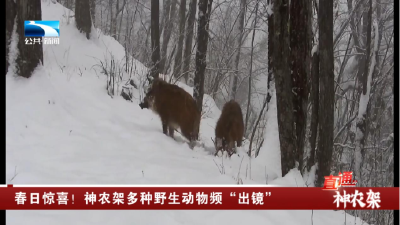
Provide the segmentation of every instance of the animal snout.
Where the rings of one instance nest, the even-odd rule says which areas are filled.
[[[140,109],[147,108],[147,104],[144,102],[142,102],[138,105],[142,108]]]

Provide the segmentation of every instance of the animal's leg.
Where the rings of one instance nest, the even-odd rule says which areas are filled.
[[[240,140],[237,140],[237,147],[241,147],[242,143],[242,139],[238,139]]]
[[[195,144],[196,146],[196,139],[191,130],[189,126],[184,125],[180,127],[182,135],[189,141],[189,146],[193,151]]]
[[[168,126],[168,125],[165,119],[162,119],[162,126],[163,132],[165,135],[169,135],[167,134]]]
[[[169,136],[172,138],[174,138],[174,128],[170,126],[168,127],[169,131]]]
[[[216,137],[215,138],[214,144],[215,150],[215,152],[214,156],[217,156],[220,151],[221,151],[221,149],[223,154],[222,144],[222,140],[220,138]]]
[[[232,141],[228,142],[228,144],[227,150],[229,150],[227,152],[230,158],[234,153],[234,143],[235,145],[234,141]]]
[[[189,142],[189,146],[191,150],[192,149],[193,151],[195,144],[196,146],[196,141],[192,140]]]
[[[222,140],[222,145],[223,153],[226,152],[224,153],[229,153],[229,146],[226,139],[224,137]]]

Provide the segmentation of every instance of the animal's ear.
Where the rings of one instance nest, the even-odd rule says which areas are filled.
[[[149,84],[151,85],[154,79],[155,78],[151,76],[149,72],[146,77]]]
[[[150,74],[150,72],[148,72],[146,76],[146,81],[144,82],[143,87],[147,87],[144,89],[148,89],[151,88],[155,79]]]

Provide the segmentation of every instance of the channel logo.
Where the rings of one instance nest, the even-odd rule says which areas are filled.
[[[25,37],[58,37],[60,36],[59,25],[59,21],[24,21],[24,31]]]

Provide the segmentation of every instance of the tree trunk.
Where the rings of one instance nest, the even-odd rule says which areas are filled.
[[[96,16],[96,0],[90,0],[90,7],[91,19],[94,26],[97,24],[95,24],[96,18],[95,20]]]
[[[120,0],[116,0],[115,9],[115,15],[113,19],[112,18],[113,23],[112,28],[113,28],[111,32],[111,36],[115,38],[118,42],[117,34],[118,18],[119,1]]]
[[[311,93],[312,108],[311,117],[311,123],[310,127],[311,131],[310,142],[310,157],[308,162],[307,163],[307,168],[309,172],[311,168],[314,165],[315,161],[315,155],[317,139],[318,127],[318,120],[319,114],[318,116],[319,104],[319,54],[318,50],[313,54],[312,59],[312,65],[311,78],[312,82]]]
[[[71,10],[73,10],[73,1],[71,0],[65,0],[64,3],[65,7]]]
[[[358,65],[358,69],[357,76],[359,80],[364,80],[365,72],[365,70],[368,70],[368,60],[369,54],[367,54],[364,50],[368,48],[366,44],[368,41],[367,42],[367,37],[368,29],[370,29],[368,22],[368,13],[365,9],[361,9],[363,10],[362,15],[362,27],[360,22],[361,32],[360,36],[361,41],[360,43],[360,47],[362,47],[362,51],[360,50],[363,54],[360,57]]]
[[[76,26],[80,32],[87,34],[86,35],[87,39],[90,39],[90,36],[92,24],[91,20],[90,11],[90,5],[89,0],[76,0],[75,3],[75,14]]]
[[[112,26],[115,26],[113,12],[113,0],[109,0],[109,6],[110,16],[109,21],[110,19],[110,26],[109,31],[111,37],[113,34],[114,27]]]
[[[334,119],[334,99],[335,95],[334,90],[334,66],[333,43],[333,1],[329,0],[319,0],[319,7],[318,19],[319,31],[319,50],[320,62],[319,66],[320,82],[319,115],[319,130],[318,153],[318,159],[317,186],[323,186],[324,180],[324,176],[330,175],[330,171],[332,159],[333,145]]]
[[[362,5],[363,1],[358,1],[358,2],[354,8],[353,5],[353,0],[347,0],[347,5],[349,12],[353,12],[354,11],[356,13],[350,13],[349,15],[349,19],[350,27],[355,48],[357,52],[358,53],[362,53],[360,54],[355,56],[355,58],[352,63],[357,63],[359,68],[357,73],[358,77],[362,76],[362,72],[364,72],[360,68],[364,68],[365,61],[365,57],[361,54],[365,53],[363,49],[361,37],[359,34],[359,31],[357,25],[362,23],[358,22],[357,16],[357,12],[361,11],[362,9],[361,5]]]
[[[309,20],[311,12],[309,9],[311,2],[308,0],[297,0],[291,2],[290,7],[291,7],[290,14],[290,65],[292,76],[293,88],[292,86],[293,94],[293,102],[295,130],[296,146],[296,159],[299,164],[299,169],[302,174],[303,168],[303,158],[305,138],[307,119],[307,103],[308,97],[307,86],[309,66],[311,38],[309,35],[309,28],[311,25]]]
[[[171,0],[164,0],[163,3],[163,14],[160,26],[160,35],[161,35],[163,31],[164,33],[164,29],[168,20],[169,20],[170,12]]]
[[[259,1],[257,1],[255,8],[255,17],[253,25],[253,31],[251,43],[250,62],[249,76],[248,85],[248,95],[246,112],[245,119],[245,129],[244,127],[245,132],[247,132],[249,116],[250,116],[251,93],[252,76],[253,62],[254,42],[256,26],[257,25],[258,7]],[[232,91],[234,91],[233,95],[232,96],[234,100],[236,93],[236,88],[237,82],[236,84],[234,83],[234,85]],[[248,155],[250,157],[251,157],[251,153],[249,150]],[[236,83],[237,81],[237,76],[236,78]],[[234,82],[235,82],[235,79],[234,78]],[[251,147],[251,142],[250,145]]]
[[[159,76],[160,51],[160,45],[159,24],[159,0],[151,0],[151,46],[152,54],[151,52],[152,65],[150,71],[150,75],[154,78],[158,78]]]
[[[365,64],[363,75],[360,81],[362,85],[362,91],[359,102],[359,106],[357,120],[356,125],[357,129],[355,141],[356,141],[355,147],[354,168],[354,172],[357,179],[361,179],[362,173],[361,169],[362,167],[364,145],[366,138],[366,123],[367,111],[369,102],[371,85],[372,79],[372,75],[375,68],[376,63],[376,59],[379,48],[378,44],[379,36],[378,27],[376,22],[374,23],[375,31],[375,37],[374,50],[372,58],[370,60],[369,58],[371,50],[372,11],[372,0],[369,0],[369,9],[367,18],[367,32],[366,30],[367,40],[365,45],[366,49]]]
[[[267,105],[269,103],[271,98],[272,98],[270,85],[272,80],[273,80],[274,75],[273,74],[273,67],[272,63],[273,53],[274,33],[274,22],[273,18],[274,18],[273,14],[269,14],[267,19],[268,25],[268,63],[267,61],[268,65],[268,93],[267,97],[268,101]],[[268,3],[268,7],[271,7],[273,3],[273,0],[268,0],[267,3]]]
[[[206,56],[208,43],[209,33],[208,35],[207,25],[209,21],[210,15],[210,11],[207,10],[212,7],[212,0],[199,0],[199,12],[198,16],[199,20],[198,27],[197,43],[196,60],[196,68],[194,80],[194,85],[193,96],[196,102],[197,107],[200,113],[202,111],[202,107],[204,91],[204,83],[206,64]]]
[[[240,3],[240,11],[238,25],[238,29],[237,46],[237,50],[235,60],[235,69],[232,83],[232,87],[230,99],[235,99],[236,97],[237,87],[239,72],[239,66],[240,58],[242,43],[244,27],[244,22],[246,10],[246,0],[241,0]],[[257,6],[258,8],[258,4],[257,2]]]
[[[185,24],[186,4],[186,0],[181,0],[180,9],[180,19],[179,24],[180,22],[179,30],[179,34],[177,47],[177,51],[175,56],[174,71],[174,76],[177,78],[181,76],[182,68],[182,57],[183,43],[185,35]]]
[[[17,8],[17,32],[19,37],[18,44],[18,49],[19,53],[16,60],[17,66],[17,74],[23,77],[27,78],[31,77],[33,72],[40,62],[43,64],[43,48],[41,42],[39,45],[38,43],[29,45],[25,45],[24,32],[24,20],[42,20],[41,5],[41,0],[18,0],[16,4]]]
[[[165,6],[171,9],[167,10],[166,10],[168,14],[165,17],[165,26],[163,30],[163,40],[162,44],[160,66],[160,71],[164,74],[168,73],[165,64],[167,60],[167,54],[168,46],[173,28],[176,12],[176,8],[177,0],[172,0],[170,5]]]
[[[295,146],[293,116],[292,86],[292,82],[289,65],[289,28],[288,30],[289,22],[289,0],[283,0],[281,1],[275,1],[273,6],[274,26],[274,37],[273,41],[274,43],[272,64],[275,80],[277,103],[277,111],[279,136],[281,152],[281,160],[282,176],[285,176],[289,171],[295,167]]]
[[[113,16],[113,4],[114,0],[109,0],[110,21],[110,36],[116,38],[114,39],[118,40],[117,33],[118,19],[117,21],[118,16],[123,10],[126,4],[127,0],[123,0],[122,6],[120,8],[119,0],[116,1],[115,6],[115,12]]]
[[[10,49],[10,47],[11,39],[14,27],[16,12],[16,5],[14,1],[15,0],[6,0],[6,40],[5,38],[6,44],[6,75],[8,71],[8,67],[10,63],[8,57]]]
[[[251,45],[250,61],[249,78],[249,84],[248,89],[249,87],[248,94],[247,107],[245,119],[245,129],[243,130],[247,131],[248,126],[248,122],[250,113],[251,93],[252,76],[253,62],[254,43],[256,27],[257,25],[258,7],[259,1],[257,1],[255,9],[255,17],[253,27],[253,31]],[[264,106],[263,106],[261,111],[260,112],[259,119],[257,120],[256,127],[255,126],[251,136],[250,147],[249,146],[248,156],[251,157],[251,153],[252,149],[251,148],[253,139],[257,125],[258,124],[262,114],[267,102],[267,98],[265,98]],[[236,81],[237,83],[237,78]]]
[[[189,7],[188,18],[186,28],[186,36],[184,49],[183,56],[183,65],[182,72],[186,74],[184,75],[185,81],[186,84],[188,82],[190,66],[191,53],[192,49],[192,45],[193,35],[194,31],[193,31],[195,19],[196,12],[197,0],[191,0]]]
[[[124,11],[122,8],[121,15],[119,25],[117,38],[118,42],[121,42],[121,36],[122,24],[122,20],[124,15]]]

